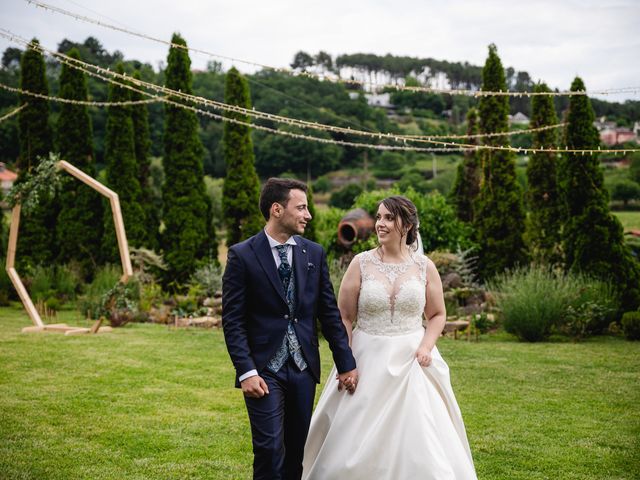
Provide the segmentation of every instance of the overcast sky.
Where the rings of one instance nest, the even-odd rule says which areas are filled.
[[[482,65],[486,59],[488,43],[495,43],[504,66],[527,71],[534,80],[545,80],[552,88],[569,89],[573,77],[580,74],[589,90],[640,86],[640,0],[485,0],[479,1],[439,0],[340,0],[267,0],[255,1],[177,0],[42,0],[47,3],[73,12],[168,41],[174,31],[180,32],[191,47],[272,66],[288,66],[297,50],[314,54],[323,49],[334,56],[345,53],[369,53],[417,56]],[[0,0],[0,26],[24,37],[37,37],[43,46],[53,50],[64,37],[81,43],[90,34],[99,39],[106,49],[123,51],[126,59],[138,59],[155,65],[166,60],[167,46],[80,21],[36,7],[25,0]],[[193,68],[204,68],[209,57],[191,54]],[[608,100],[640,99],[640,91],[633,94],[609,96]],[[1,51],[12,45],[8,40],[0,39]],[[245,72],[253,71],[247,66],[237,62],[236,67]]]

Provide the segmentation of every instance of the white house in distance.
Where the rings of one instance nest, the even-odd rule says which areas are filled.
[[[0,188],[2,191],[3,195],[6,195],[12,187],[14,183],[18,176],[17,174],[7,169],[4,163],[0,162]]]
[[[514,115],[508,115],[509,123],[510,124],[526,125],[529,124],[530,120],[526,115],[521,112],[518,112]]]
[[[369,106],[376,107],[384,108],[388,113],[392,113],[395,109],[395,105],[390,102],[391,93],[365,93],[364,96]],[[349,97],[352,99],[357,99],[361,93],[357,92],[349,92]]]

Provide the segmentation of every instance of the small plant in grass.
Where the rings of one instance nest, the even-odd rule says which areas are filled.
[[[135,279],[131,279],[126,283],[118,282],[108,291],[102,295],[100,305],[97,312],[99,317],[103,317],[109,320],[112,327],[119,327],[137,319],[139,310],[138,306],[140,298],[140,285]]]
[[[485,312],[473,315],[471,321],[471,325],[474,331],[478,334],[483,334],[488,332],[492,325],[492,323]]]
[[[521,268],[496,277],[489,287],[495,294],[495,301],[502,314],[505,330],[527,341],[540,341],[546,339],[554,328],[576,339],[605,330],[613,318],[618,308],[618,299],[611,287],[604,283],[579,274],[563,274],[541,266]]]
[[[625,335],[627,339],[632,340],[640,340],[640,311],[631,311],[623,314],[621,321],[622,328]]]
[[[564,320],[559,327],[560,331],[577,340],[587,337],[591,333],[593,333],[594,327],[607,321],[613,312],[611,308],[606,305],[592,301],[586,301],[586,302],[568,306],[566,311]]]

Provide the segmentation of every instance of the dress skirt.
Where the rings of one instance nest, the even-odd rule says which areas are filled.
[[[359,374],[358,387],[353,395],[337,391],[336,368],[332,369],[313,416],[305,449],[303,479],[316,480],[360,479],[367,480],[467,480],[476,478],[472,459],[460,411],[451,386],[448,366],[435,347],[432,352],[432,365],[422,368],[414,356],[424,334],[424,328],[409,333],[390,336],[369,334],[359,329],[354,330],[352,346]]]

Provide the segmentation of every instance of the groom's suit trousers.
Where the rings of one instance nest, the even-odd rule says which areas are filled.
[[[267,384],[270,393],[261,398],[244,397],[251,425],[254,460],[254,480],[300,480],[302,473],[302,462],[305,442],[307,437],[316,388],[316,382],[309,370],[300,371],[293,361],[292,357],[288,357],[287,362],[275,373],[265,369],[261,376]]]

